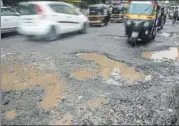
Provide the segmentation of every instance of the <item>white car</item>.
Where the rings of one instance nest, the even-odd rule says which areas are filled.
[[[19,14],[14,10],[10,7],[1,7],[1,34],[4,33],[12,32],[16,31],[16,30],[18,26],[19,18]]]
[[[62,2],[39,1],[37,2],[23,2],[19,4],[19,11],[21,15],[20,18],[20,24],[18,30],[19,33],[28,37],[39,37],[44,39],[50,41],[57,39],[60,34],[72,32],[76,31],[80,31],[81,33],[85,33],[87,32],[88,22],[89,22],[86,16],[85,16],[77,9],[73,6],[73,5]]]

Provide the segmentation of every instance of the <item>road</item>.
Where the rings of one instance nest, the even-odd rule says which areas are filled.
[[[40,124],[105,124],[151,124],[167,125],[172,124],[179,125],[179,46],[179,26],[172,26],[170,21],[168,20],[164,28],[158,32],[155,40],[147,43],[138,43],[136,47],[132,47],[125,41],[127,40],[124,34],[124,24],[112,23],[105,27],[94,27],[90,28],[87,34],[76,34],[64,35],[59,39],[53,42],[33,41],[28,41],[25,37],[18,35],[3,37],[0,43],[1,49],[1,59],[2,83],[1,87],[2,97],[2,118],[1,123],[11,125],[20,125],[27,124],[31,125]]]

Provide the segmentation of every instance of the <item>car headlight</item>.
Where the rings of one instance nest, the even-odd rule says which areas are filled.
[[[129,19],[126,23],[127,25],[131,25],[131,21]]]
[[[144,25],[144,27],[148,27],[149,26],[149,22],[145,22]]]

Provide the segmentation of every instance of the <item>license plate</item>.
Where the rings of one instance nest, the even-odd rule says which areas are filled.
[[[132,37],[138,37],[139,33],[137,32],[132,32]]]

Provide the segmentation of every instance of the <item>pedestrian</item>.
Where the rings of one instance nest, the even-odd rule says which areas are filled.
[[[172,24],[174,25],[176,22],[178,18],[178,8],[176,8],[173,16],[173,20]]]

